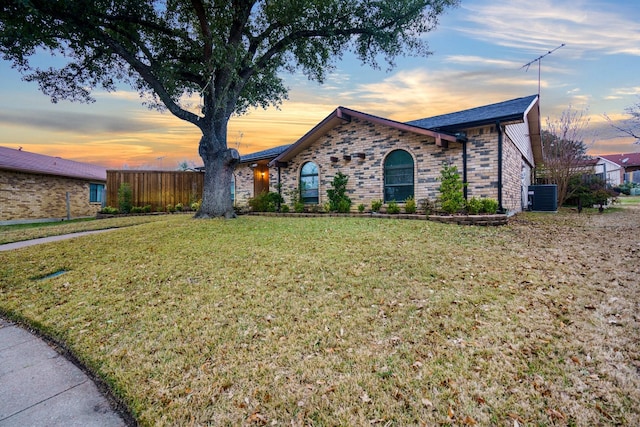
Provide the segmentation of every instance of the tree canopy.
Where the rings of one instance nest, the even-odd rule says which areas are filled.
[[[557,184],[558,200],[558,206],[562,206],[565,201],[572,196],[570,183],[573,178],[586,172],[589,168],[590,156],[587,155],[587,146],[584,141],[585,132],[589,124],[589,120],[586,116],[586,112],[575,110],[570,107],[562,112],[560,117],[554,120],[547,118],[546,128],[541,133],[544,157],[543,167],[541,168],[540,175],[551,183]]]
[[[205,164],[205,190],[199,216],[231,216],[230,182],[233,166],[238,159],[238,152],[227,147],[227,123],[232,114],[242,114],[253,108],[280,104],[288,96],[281,72],[300,70],[311,79],[321,82],[346,50],[351,50],[366,65],[377,67],[382,60],[392,66],[395,57],[406,53],[425,55],[429,54],[423,34],[435,29],[440,14],[447,8],[457,4],[458,0],[279,0],[246,1],[156,0],[5,0],[0,9],[0,54],[55,102],[63,99],[93,103],[92,90],[99,88],[114,92],[118,82],[125,82],[138,91],[150,107],[169,111],[177,117],[198,126],[202,133],[198,151]],[[31,57],[44,51],[60,56],[67,62],[59,68],[40,69],[32,64]],[[198,108],[191,108],[184,100],[195,93],[202,99]]]

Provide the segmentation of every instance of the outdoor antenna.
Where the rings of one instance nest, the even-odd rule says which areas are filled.
[[[546,54],[542,55],[535,59],[522,66],[521,68],[526,68],[525,72],[526,70],[527,72],[529,68],[533,63],[538,62],[538,98],[540,95],[540,86],[541,76],[540,78],[541,59],[549,55],[559,49],[565,46],[564,42],[562,44],[554,49],[547,52]]]

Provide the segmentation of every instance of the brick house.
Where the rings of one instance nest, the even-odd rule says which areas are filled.
[[[103,204],[106,179],[106,168],[89,164],[4,147],[0,147],[0,224],[60,220],[94,216]]]
[[[327,191],[335,174],[340,171],[349,177],[348,188],[353,210],[361,203],[370,207],[373,200],[396,201],[401,205],[409,195],[417,201],[427,199],[434,200],[438,197],[439,177],[444,162],[456,165],[466,184],[465,197],[489,197],[497,200],[504,211],[517,212],[527,207],[527,187],[531,184],[536,164],[542,162],[542,148],[540,136],[539,96],[533,95],[453,113],[402,123],[342,107],[338,108],[293,144],[243,156],[235,172],[235,200],[237,205],[245,204],[249,198],[265,190],[280,191],[288,204],[291,191],[301,191],[301,196],[306,203],[322,205],[327,202]]]

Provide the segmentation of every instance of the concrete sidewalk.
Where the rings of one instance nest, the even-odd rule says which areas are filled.
[[[118,228],[110,228],[108,229],[104,229],[80,232],[68,234],[47,237],[28,240],[11,243],[4,244],[0,244],[0,251],[5,251],[12,250],[35,245],[39,244],[64,240],[70,239],[87,235],[101,233],[114,230]]]
[[[51,426],[96,426],[105,427],[126,426],[124,419],[112,409],[108,401],[100,392],[92,380],[80,369],[62,356],[41,339],[14,324],[0,318],[0,427]]]

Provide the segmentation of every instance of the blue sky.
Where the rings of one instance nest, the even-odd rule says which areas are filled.
[[[630,138],[619,137],[603,118],[604,113],[615,119],[625,118],[624,109],[640,100],[640,5],[637,1],[551,0],[528,1],[522,0],[462,0],[460,7],[448,10],[441,18],[436,30],[426,35],[432,55],[423,58],[397,57],[395,68],[389,71],[384,63],[379,71],[362,65],[347,53],[321,86],[298,74],[283,76],[290,90],[289,98],[279,109],[257,110],[231,120],[229,130],[229,146],[236,147],[244,154],[295,141],[339,105],[404,122],[538,93],[538,61],[527,69],[522,66],[561,45],[566,44],[540,61],[541,110],[543,126],[547,117],[553,120],[568,108],[588,111],[589,127],[584,137],[591,154],[640,151]],[[116,93],[94,93],[98,101],[93,104],[51,103],[34,84],[21,81],[21,76],[5,62],[0,63],[0,145],[118,168],[175,168],[180,161],[201,165],[197,150],[199,134],[195,127],[170,115],[147,110],[136,93],[125,87]],[[42,56],[39,60],[45,67],[51,59]]]

